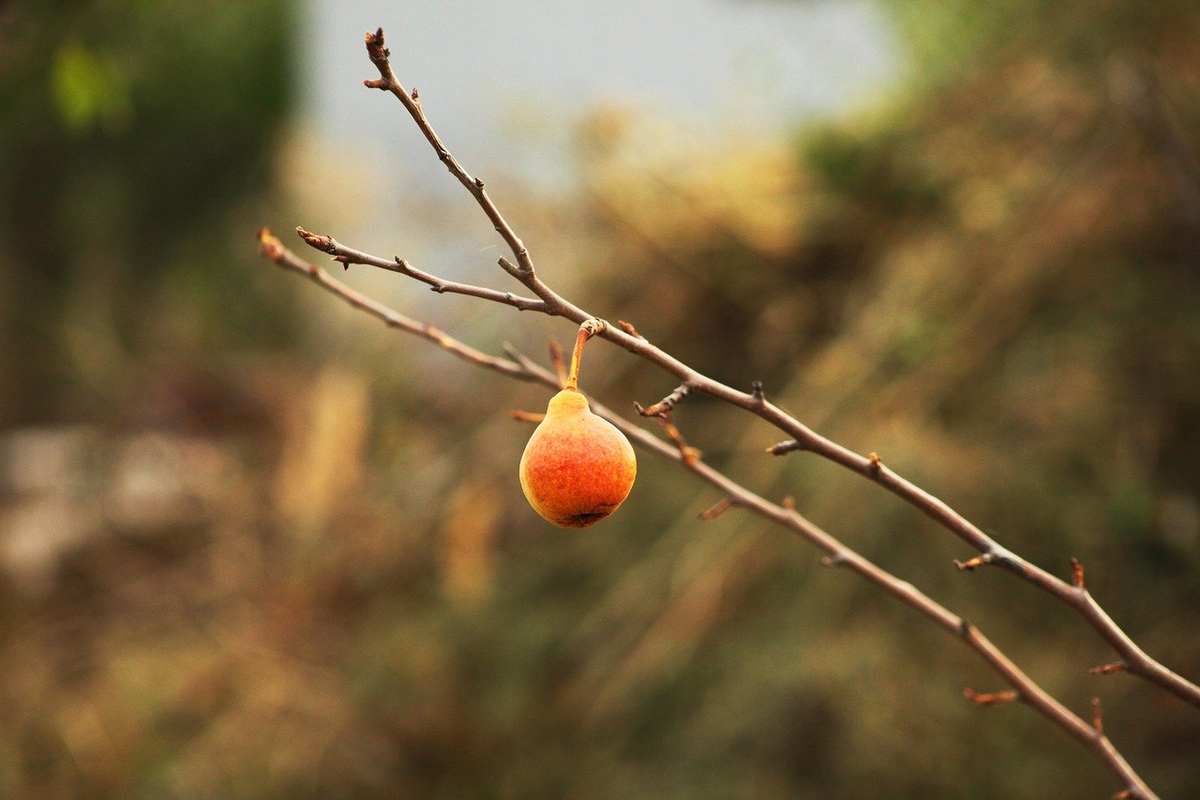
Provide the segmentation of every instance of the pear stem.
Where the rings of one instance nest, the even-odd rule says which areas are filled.
[[[577,392],[577,384],[583,348],[588,339],[606,329],[606,323],[602,320],[592,318],[584,321],[580,326],[571,359],[569,371],[565,382],[564,389]]]

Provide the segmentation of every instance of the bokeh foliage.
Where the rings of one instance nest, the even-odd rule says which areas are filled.
[[[291,73],[286,2],[176,4],[114,0],[110,2],[15,2],[3,9],[0,97],[6,120],[0,131],[0,233],[6,243],[0,287],[4,312],[0,343],[0,370],[6,389],[0,403],[0,422],[63,420],[102,396],[118,407],[132,398],[109,394],[135,361],[152,351],[190,342],[195,347],[229,346],[244,332],[243,343],[268,337],[276,325],[254,325],[271,299],[240,277],[248,257],[228,236],[232,216],[244,214],[272,174],[270,153],[289,105]],[[185,318],[164,323],[164,304]]]
[[[802,544],[735,510],[703,525],[694,515],[718,500],[679,470],[644,457],[634,494],[614,517],[583,535],[550,530],[525,507],[514,473],[527,431],[507,411],[542,406],[547,393],[474,371],[343,310],[313,289],[294,305],[290,279],[247,257],[260,214],[281,229],[297,221],[261,205],[288,93],[283,5],[220,3],[194,13],[152,3],[16,5],[7,11],[3,102],[23,124],[0,128],[7,251],[3,263],[5,420],[85,425],[9,430],[0,444],[4,533],[0,658],[0,794],[516,796],[1103,796],[1113,782],[1081,747],[1021,707],[974,708],[960,688],[1002,688],[959,644],[850,576],[823,568]],[[762,378],[770,395],[810,425],[860,451],[873,450],[1025,555],[1064,575],[1067,555],[1083,559],[1094,594],[1149,651],[1190,678],[1200,677],[1200,466],[1200,335],[1196,153],[1200,151],[1200,11],[1189,3],[994,3],[890,4],[914,51],[914,73],[894,97],[781,142],[698,143],[660,120],[618,109],[598,110],[577,127],[581,190],[566,203],[503,195],[549,281],[604,317],[625,319],[684,360],[737,387]],[[1192,708],[1135,679],[1084,674],[1113,656],[1073,615],[1002,573],[958,574],[950,560],[972,555],[925,519],[864,481],[801,454],[773,460],[761,452],[779,433],[704,398],[688,398],[675,418],[705,458],[771,498],[792,495],[804,514],[978,624],[1051,692],[1082,714],[1102,695],[1108,734],[1164,797],[1195,787],[1200,722]],[[657,400],[675,384],[627,355],[593,344],[581,384],[618,409]],[[495,351],[500,331],[536,356],[568,326],[484,306],[455,333]],[[98,314],[123,367],[91,372],[78,366]],[[362,346],[326,351],[303,346],[334,328]],[[449,320],[470,299],[443,297],[429,314]]]

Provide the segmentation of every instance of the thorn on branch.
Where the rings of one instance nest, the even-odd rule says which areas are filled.
[[[839,551],[831,555],[821,558],[821,564],[826,567],[838,567],[844,565],[847,561],[846,555],[843,551]]]
[[[984,554],[971,558],[964,562],[955,559],[953,562],[956,568],[960,571],[973,571],[978,568],[992,564],[995,560],[994,554],[989,553]]]
[[[784,455],[791,452],[805,449],[803,445],[797,440],[786,440],[767,447],[765,452],[774,456]]]
[[[1084,569],[1081,562],[1072,556],[1069,560],[1072,570],[1072,582],[1075,587],[1081,590],[1085,590],[1084,577]]]
[[[1018,692],[1014,690],[1009,690],[991,693],[980,693],[970,687],[963,689],[963,694],[965,698],[974,703],[981,706],[990,706],[1015,701],[1018,697]]]
[[[762,382],[759,380],[752,381],[752,396],[755,403],[760,405],[765,402],[764,391]]]
[[[1098,735],[1103,736],[1103,714],[1101,701],[1099,697],[1094,697],[1091,699],[1092,713],[1092,726]]]
[[[718,517],[733,506],[733,502],[729,497],[725,497],[711,507],[702,512],[697,516],[704,521],[709,521]]]
[[[629,335],[635,338],[645,340],[644,336],[640,334],[632,324],[624,320],[618,320],[617,324],[620,329]]]
[[[415,101],[419,100],[419,95],[418,90],[416,86],[414,86],[410,93],[411,98]]]
[[[483,180],[479,178],[475,178],[474,183],[475,186],[480,189],[484,188],[485,184]]]
[[[518,410],[512,410],[510,413],[511,418],[517,421],[533,423],[540,423],[545,417],[544,413],[529,412]]]
[[[683,383],[660,401],[649,407],[643,407],[635,402],[635,407],[640,415],[648,417],[665,417],[690,393],[691,387],[688,383]]]
[[[1127,664],[1123,661],[1094,666],[1089,669],[1089,674],[1096,675],[1106,675],[1126,672],[1128,668]]]

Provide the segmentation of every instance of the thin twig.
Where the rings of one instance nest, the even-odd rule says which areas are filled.
[[[968,687],[962,691],[965,698],[978,705],[985,706],[990,706],[1013,701],[1019,698],[1018,692],[1012,690],[990,693],[982,693],[978,692],[972,688]]]
[[[635,403],[636,409],[640,415],[650,417],[660,417],[670,413],[691,391],[690,385],[685,382],[678,387],[660,401],[648,407],[643,408],[640,404]]]
[[[445,334],[430,324],[417,321],[399,313],[356,291],[332,277],[325,271],[299,258],[282,244],[279,239],[264,228],[258,231],[260,251],[264,257],[281,267],[300,274],[346,301],[350,305],[378,318],[390,327],[401,329],[427,340],[471,363],[518,379],[534,380],[527,369],[518,363],[492,357]]]
[[[696,391],[752,412],[792,437],[791,442],[773,446],[769,451],[776,454],[798,450],[810,451],[877,483],[945,527],[987,558],[987,563],[1001,566],[1074,609],[1124,659],[1128,672],[1148,680],[1200,708],[1200,687],[1153,659],[1113,620],[1085,588],[1076,587],[1005,548],[946,503],[889,468],[877,459],[868,458],[816,433],[780,407],[765,399],[759,387],[750,393],[740,391],[699,372],[642,337],[617,326],[608,326],[601,336],[669,372]],[[468,190],[516,257],[516,266],[501,257],[498,263],[542,301],[544,314],[562,316],[577,324],[595,316],[565,299],[548,287],[535,272],[529,251],[486,193],[482,181],[471,176],[449,152],[428,121],[419,101],[405,92],[390,64],[382,29],[366,35],[367,52],[381,79],[364,82],[370,87],[390,91],[403,105],[451,174]],[[513,301],[474,293],[481,297],[514,306]]]
[[[427,120],[415,91],[411,95],[406,92],[394,72],[389,61],[389,52],[384,43],[383,29],[379,28],[374,34],[366,33],[365,40],[368,56],[380,73],[381,81],[366,83],[371,88],[377,88],[389,91],[400,100],[440,159],[455,178],[470,192],[487,215],[516,258],[520,271],[532,275],[534,271],[533,261],[524,244],[506,221],[485,190],[483,180],[470,175],[446,148]]]
[[[546,302],[483,287],[446,280],[416,268],[403,259],[397,258],[390,260],[381,258],[343,245],[330,236],[314,233],[298,226],[295,232],[310,246],[327,254],[347,268],[353,264],[360,264],[400,273],[429,285],[434,292],[461,294],[512,306],[520,310],[546,311]]]
[[[698,518],[704,521],[710,521],[722,515],[734,505],[729,497],[725,497],[712,506],[699,513]]]

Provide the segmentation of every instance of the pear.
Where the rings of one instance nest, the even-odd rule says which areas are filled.
[[[575,389],[563,389],[551,398],[544,418],[532,435],[522,455],[519,470],[521,485],[530,504],[538,514],[555,525],[565,528],[585,528],[608,516],[621,504],[630,492],[636,476],[636,458],[632,447],[623,433],[610,423],[592,412],[586,398]]]
[[[519,467],[519,477],[525,495],[533,509],[549,522],[564,528],[585,528],[608,516],[625,500],[631,490],[636,474],[636,458],[632,447],[625,435],[611,423],[592,412],[586,398],[575,388],[583,342],[602,327],[594,325],[581,329],[566,386],[550,399],[545,416],[533,433],[523,453]]]

